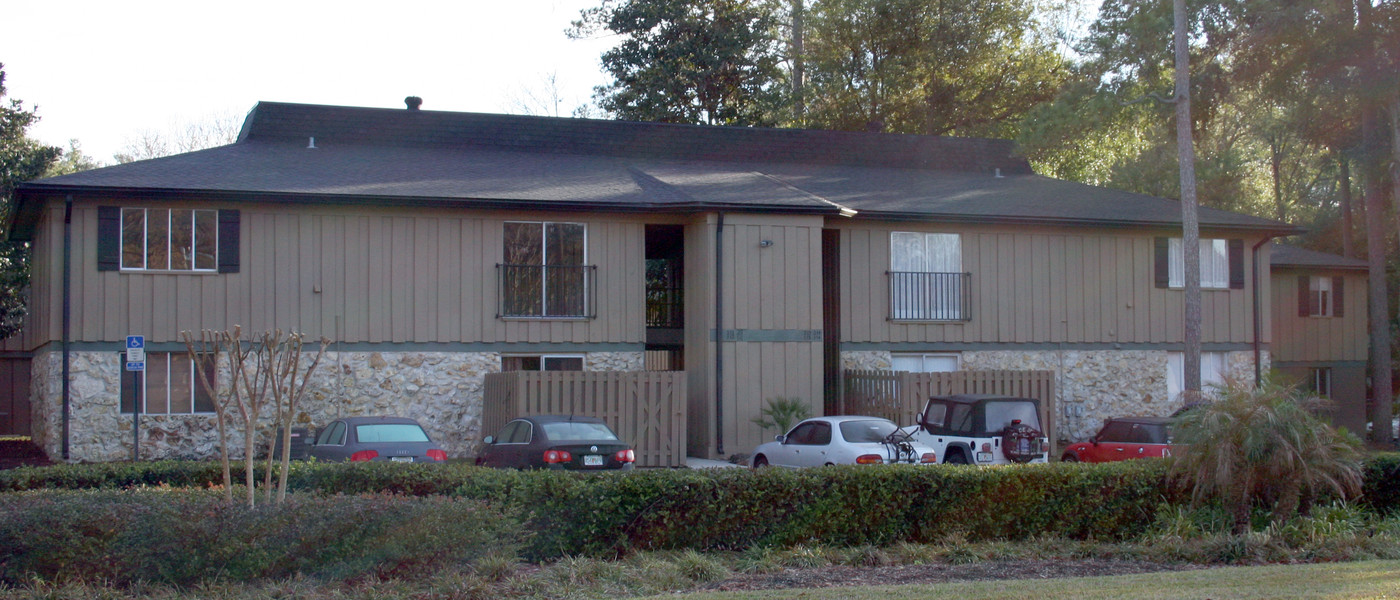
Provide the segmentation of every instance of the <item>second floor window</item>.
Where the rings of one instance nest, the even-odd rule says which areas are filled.
[[[1206,239],[1199,239],[1200,245],[1200,284],[1202,289],[1228,289],[1230,285],[1230,263],[1226,239]],[[1171,238],[1169,242],[1169,287],[1176,288],[1185,287],[1185,265],[1182,238]]]
[[[1298,317],[1343,317],[1344,287],[1344,281],[1342,277],[1300,275],[1298,281],[1298,300],[1299,304]]]
[[[893,232],[891,236],[891,266],[889,275],[892,320],[966,320],[968,316],[968,275],[962,271],[960,235],[941,233]]]
[[[586,265],[586,225],[578,223],[533,222],[508,222],[504,224],[503,251],[504,263],[499,266],[501,317],[590,317],[592,308],[589,299],[592,288],[593,267]]]
[[[121,208],[121,242],[120,269],[126,270],[171,271],[216,271],[218,267],[218,210],[133,208]]]

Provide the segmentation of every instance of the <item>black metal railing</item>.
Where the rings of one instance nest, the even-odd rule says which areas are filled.
[[[594,318],[596,314],[596,265],[525,265],[497,264],[498,284],[498,317],[521,318]]]
[[[890,319],[897,321],[971,321],[971,273],[901,272],[887,272],[889,279],[890,305]]]
[[[650,286],[646,291],[646,326],[661,328],[680,328],[684,326],[684,302],[682,290],[679,286]]]

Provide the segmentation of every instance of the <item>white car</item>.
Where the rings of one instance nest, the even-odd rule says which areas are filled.
[[[755,449],[750,460],[751,466],[757,468],[771,465],[792,468],[845,464],[937,464],[937,458],[932,449],[912,442],[893,422],[883,418],[864,416],[833,416],[806,419],[795,426],[785,435],[776,436],[775,441],[762,444]]]

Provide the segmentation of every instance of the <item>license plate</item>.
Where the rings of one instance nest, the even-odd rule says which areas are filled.
[[[413,462],[415,458],[411,457],[396,456],[394,457],[390,457],[391,462]]]
[[[990,462],[994,459],[992,453],[986,452],[977,452],[977,462]]]
[[[603,457],[600,455],[584,455],[584,466],[603,466]]]

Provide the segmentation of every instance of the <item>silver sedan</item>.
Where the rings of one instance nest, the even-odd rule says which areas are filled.
[[[753,451],[750,463],[753,469],[771,465],[793,468],[843,464],[937,464],[937,457],[932,449],[912,442],[893,422],[883,418],[864,416],[832,416],[806,419],[795,426],[785,435],[776,436],[775,441],[762,444]]]

